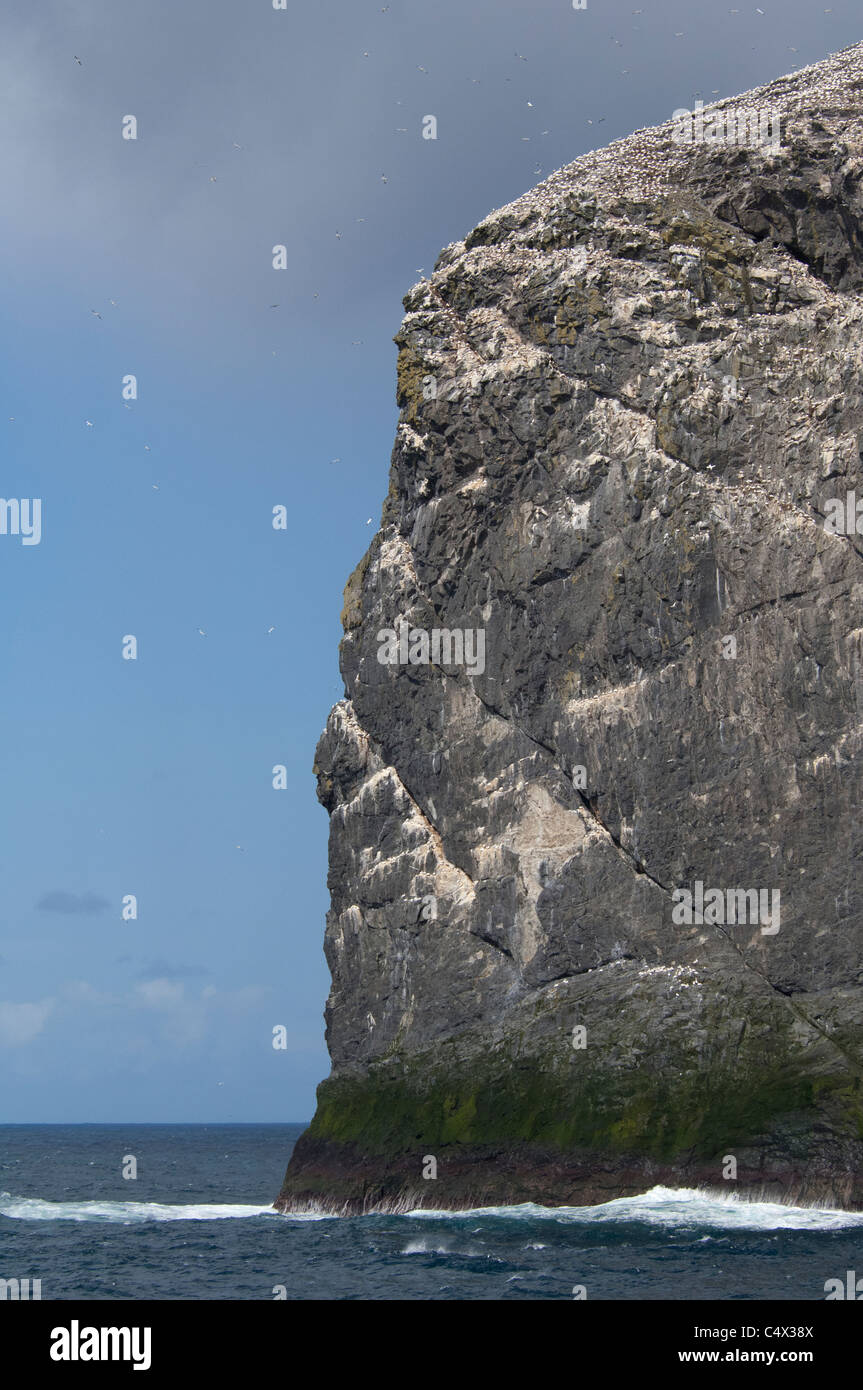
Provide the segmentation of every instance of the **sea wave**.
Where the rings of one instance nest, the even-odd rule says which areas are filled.
[[[580,1226],[635,1224],[671,1229],[708,1230],[786,1230],[833,1231],[863,1226],[863,1212],[852,1212],[828,1207],[798,1206],[694,1189],[653,1188],[643,1194],[588,1207],[547,1207],[531,1203],[453,1211],[418,1208],[410,1211],[369,1213],[361,1220],[410,1219],[443,1222],[479,1220],[534,1222],[541,1221]],[[171,1203],[89,1200],[62,1202],[18,1196],[0,1192],[0,1216],[25,1221],[55,1221],[131,1223],[248,1219],[278,1216],[271,1206],[223,1203]],[[333,1220],[333,1212],[308,1211],[289,1213],[280,1219],[294,1222]],[[421,1253],[421,1243],[407,1247],[403,1253]]]
[[[463,1258],[479,1258],[495,1260],[496,1258],[485,1251],[472,1248],[460,1249],[454,1248],[450,1245],[439,1244],[425,1239],[417,1239],[407,1243],[401,1253],[405,1255],[418,1254],[435,1254]]]
[[[163,1204],[154,1202],[108,1201],[91,1200],[67,1202],[57,1202],[34,1198],[15,1197],[5,1192],[0,1194],[0,1216],[27,1221],[63,1221],[124,1223],[244,1219],[276,1215],[270,1206],[195,1203],[187,1204]]]
[[[486,1207],[456,1212],[416,1209],[407,1214],[413,1218],[432,1220],[456,1220],[481,1217],[536,1221],[551,1220],[564,1224],[591,1225],[610,1223],[636,1223],[669,1228],[707,1228],[723,1230],[789,1230],[828,1231],[863,1226],[863,1212],[852,1212],[827,1207],[787,1205],[779,1202],[750,1199],[732,1194],[711,1193],[696,1189],[674,1189],[658,1186],[639,1196],[617,1199],[591,1207],[547,1207],[529,1203],[513,1206]]]

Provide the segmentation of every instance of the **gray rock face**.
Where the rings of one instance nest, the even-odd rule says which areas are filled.
[[[863,731],[863,538],[852,523],[863,474],[863,45],[715,109],[772,111],[781,123],[780,149],[680,140],[679,125],[639,132],[560,171],[443,252],[431,278],[410,291],[399,337],[398,399],[402,409],[380,530],[346,588],[341,659],[347,697],[333,709],[316,755],[319,797],[331,815],[327,957],[333,980],[326,1015],[333,1076],[320,1087],[316,1120],[297,1146],[277,1206],[356,1210],[378,1205],[458,1206],[489,1201],[589,1202],[637,1192],[653,1182],[713,1184],[863,1206],[863,991],[860,804]],[[463,634],[473,663],[431,645],[434,630]],[[379,659],[423,650],[401,622],[428,635],[430,662]]]

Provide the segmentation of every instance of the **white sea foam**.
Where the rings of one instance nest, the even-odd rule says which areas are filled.
[[[524,1220],[552,1220],[562,1224],[597,1225],[608,1223],[638,1223],[670,1228],[693,1227],[740,1230],[769,1230],[788,1229],[829,1231],[863,1226],[863,1213],[827,1208],[793,1206],[771,1201],[748,1200],[732,1194],[718,1194],[692,1189],[674,1189],[655,1187],[646,1193],[589,1207],[546,1207],[530,1203],[514,1206],[499,1206],[455,1212],[418,1209],[408,1213],[411,1217],[432,1220],[454,1220],[479,1217]]]
[[[692,1189],[653,1188],[645,1194],[588,1207],[546,1207],[531,1203],[471,1209],[457,1212],[422,1209],[399,1213],[370,1214],[364,1219],[405,1218],[444,1221],[499,1219],[526,1221],[552,1221],[566,1225],[592,1225],[634,1223],[667,1228],[709,1228],[715,1230],[794,1230],[829,1231],[863,1226],[863,1213],[823,1207],[802,1207]],[[244,1219],[278,1215],[270,1206],[232,1204],[131,1202],[101,1201],[54,1202],[35,1198],[23,1198],[0,1192],[0,1216],[27,1221],[60,1220],[83,1222],[131,1223]],[[290,1212],[280,1219],[299,1222],[333,1220],[333,1212]],[[402,1253],[454,1253],[419,1241],[410,1243]],[[461,1252],[479,1256],[479,1251]]]
[[[276,1214],[271,1207],[234,1204],[164,1204],[152,1202],[112,1201],[93,1200],[72,1202],[56,1202],[33,1198],[14,1197],[6,1192],[0,1194],[0,1216],[29,1221],[58,1221],[127,1223],[240,1219]]]
[[[487,1252],[469,1247],[465,1249],[459,1249],[446,1245],[436,1244],[430,1240],[422,1238],[415,1240],[409,1241],[401,1253],[405,1255],[420,1254],[438,1254],[464,1258],[475,1258],[496,1259],[496,1257],[489,1256]]]

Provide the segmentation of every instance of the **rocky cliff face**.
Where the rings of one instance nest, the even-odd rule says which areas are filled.
[[[332,817],[326,953],[334,981],[326,1011],[332,1071],[287,1172],[279,1207],[471,1206],[494,1202],[586,1203],[640,1191],[658,1181],[863,1205],[863,989],[860,814],[863,729],[863,544],[849,493],[863,499],[863,45],[715,109],[779,113],[779,149],[709,140],[682,143],[681,122],[637,133],[560,171],[443,252],[432,276],[410,291],[398,344],[399,423],[381,528],[346,588],[341,659],[347,697],[333,709],[315,758],[320,798]]]

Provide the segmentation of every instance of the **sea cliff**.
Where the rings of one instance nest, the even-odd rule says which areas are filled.
[[[330,816],[327,1039],[332,1062],[311,1126],[297,1144],[276,1205],[282,1210],[477,1206],[503,1202],[592,1203],[666,1183],[863,1206],[863,959],[861,932],[863,657],[863,45],[755,91],[588,154],[482,222],[406,295],[397,366],[399,421],[380,528],[345,589],[341,665],[347,697],[333,708],[315,758],[319,797]]]

